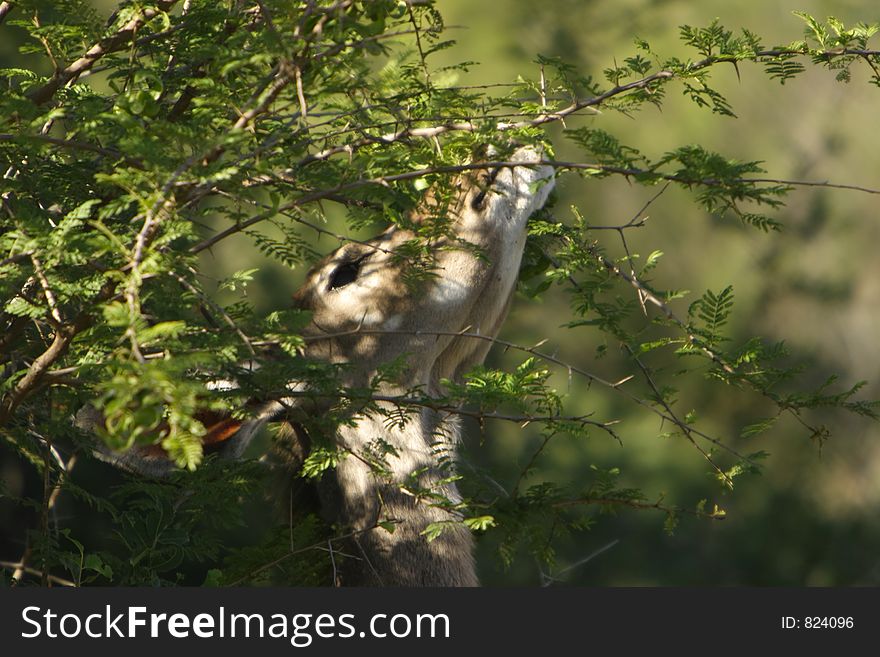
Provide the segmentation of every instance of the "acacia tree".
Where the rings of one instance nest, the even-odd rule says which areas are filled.
[[[455,81],[468,64],[436,68],[433,55],[451,46],[434,0],[124,1],[109,18],[81,0],[0,3],[0,31],[20,36],[30,67],[0,69],[0,162],[2,170],[0,225],[0,366],[0,431],[8,446],[43,479],[39,496],[18,501],[35,509],[36,525],[20,532],[27,549],[5,572],[16,581],[31,573],[46,582],[136,583],[178,581],[184,560],[210,563],[210,582],[239,583],[282,577],[291,582],[327,582],[324,551],[339,535],[310,515],[235,550],[222,547],[222,531],[241,520],[243,505],[227,501],[253,495],[262,468],[203,461],[201,409],[241,414],[249,399],[285,396],[284,381],[305,380],[337,397],[369,403],[371,391],[339,389],[335,370],[300,359],[302,314],[285,308],[258,314],[243,291],[257,270],[232,271],[212,255],[222,242],[237,240],[293,269],[314,260],[313,236],[352,241],[357,229],[389,221],[414,230],[418,238],[401,250],[414,282],[432,277],[429,243],[450,230],[441,202],[454,172],[504,165],[504,145],[539,142],[560,177],[623,178],[661,193],[671,184],[692,191],[694,202],[716,215],[736,218],[761,233],[781,228],[772,213],[793,189],[811,182],[774,179],[756,162],[738,162],[692,143],[652,157],[603,129],[591,110],[632,112],[643,106],[686,101],[730,117],[734,109],[711,84],[718,66],[756,66],[783,83],[810,66],[826,67],[846,82],[853,66],[868,66],[872,84],[880,86],[880,52],[868,44],[879,26],[819,22],[804,14],[805,36],[784,46],[769,46],[748,29],[735,33],[717,24],[681,28],[682,52],[670,58],[637,39],[632,55],[592,78],[559,59],[538,57],[539,77],[490,87],[463,87]],[[761,398],[775,410],[742,430],[747,435],[771,430],[779,416],[793,416],[810,436],[822,442],[830,430],[811,421],[810,409],[833,407],[874,418],[876,405],[858,398],[859,385],[805,388],[785,347],[755,338],[731,345],[724,328],[733,307],[732,287],[705,292],[687,303],[662,285],[661,245],[640,260],[626,238],[644,223],[644,209],[628,223],[609,226],[550,208],[533,218],[520,281],[525,295],[569,294],[568,331],[597,326],[625,357],[626,369],[613,381],[554,354],[549,347],[495,340],[499,347],[522,356],[512,371],[480,367],[438,402],[413,389],[396,400],[400,411],[438,403],[484,421],[539,425],[541,444],[516,480],[500,493],[490,475],[464,468],[465,522],[477,532],[496,532],[504,562],[524,552],[552,561],[555,533],[588,526],[597,510],[633,508],[664,513],[671,531],[683,512],[710,521],[725,517],[710,488],[689,506],[672,506],[642,490],[618,485],[615,471],[587,472],[577,490],[534,475],[541,453],[559,436],[599,433],[619,441],[628,431],[626,421],[570,412],[569,396],[555,388],[552,375],[559,370],[662,420],[663,432],[692,446],[723,488],[732,489],[738,475],[758,470],[765,452],[740,454],[727,439],[704,430],[675,389],[677,376],[704,377],[747,400]],[[158,441],[183,472],[167,482],[132,480],[108,499],[77,479],[76,458],[89,455],[96,438],[117,451]],[[84,500],[113,521],[119,541],[109,546],[83,543],[75,522],[58,520],[52,513],[61,493]],[[317,479],[341,457],[331,441],[314,445],[299,475]],[[85,403],[97,406],[107,420],[99,437],[78,431],[71,419]],[[556,161],[547,127],[564,124],[557,138],[579,146],[583,159]],[[431,186],[441,209],[416,226],[409,218]],[[498,161],[473,164],[473,153],[488,142],[500,146]],[[208,390],[205,382],[216,377],[237,379],[237,390]],[[325,222],[341,206],[349,230],[342,234]],[[261,362],[259,371],[240,367],[244,360]]]

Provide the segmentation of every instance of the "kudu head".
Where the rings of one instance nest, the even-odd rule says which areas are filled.
[[[391,396],[416,387],[429,395],[439,395],[442,379],[457,380],[472,367],[482,363],[492,342],[472,338],[475,333],[494,338],[506,317],[515,288],[524,247],[528,217],[543,206],[555,183],[553,167],[540,164],[543,154],[534,147],[520,147],[500,166],[467,169],[455,178],[452,200],[445,208],[450,231],[430,243],[430,261],[418,263],[426,275],[412,279],[413,263],[402,255],[405,246],[418,238],[414,232],[394,225],[370,241],[346,243],[314,266],[294,296],[294,306],[311,313],[311,320],[303,332],[306,359],[343,364],[341,386],[365,390],[383,364],[404,360],[394,381],[382,381],[378,393]],[[231,449],[237,454],[264,418],[281,419],[293,409],[321,414],[330,399],[304,401],[300,396],[268,403],[255,421],[244,425]],[[436,212],[430,192],[424,209],[415,211],[412,222],[419,223],[421,213]],[[302,383],[289,386],[299,394],[308,394]]]
[[[553,169],[545,165],[526,165],[540,162],[540,154],[533,148],[521,148],[512,155],[509,166],[469,170],[458,177],[449,211],[450,233],[430,243],[431,255],[424,276],[415,280],[407,275],[414,265],[401,255],[403,245],[416,239],[411,231],[394,226],[369,242],[345,244],[314,267],[294,297],[297,306],[313,313],[304,335],[307,341],[306,358],[351,364],[352,384],[362,384],[383,364],[402,357],[406,359],[402,384],[434,389],[442,378],[454,379],[484,359],[488,343],[453,336],[459,331],[495,336],[506,315],[518,275],[526,234],[526,220],[544,203],[553,186]]]

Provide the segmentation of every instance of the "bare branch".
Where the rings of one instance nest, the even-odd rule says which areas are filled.
[[[619,543],[619,538],[614,540],[595,550],[586,557],[579,560],[573,564],[559,571],[552,575],[541,572],[542,583],[542,587],[547,587],[556,582],[561,581],[561,576],[591,561]]]

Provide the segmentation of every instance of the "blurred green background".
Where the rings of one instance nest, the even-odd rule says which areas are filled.
[[[702,458],[685,440],[658,440],[658,419],[600,389],[589,390],[573,389],[572,407],[605,418],[623,418],[623,448],[598,433],[586,444],[557,443],[542,460],[543,475],[575,483],[591,464],[622,469],[622,484],[641,488],[650,497],[666,494],[666,502],[687,505],[706,496],[729,512],[726,521],[714,522],[684,518],[672,537],[662,532],[663,514],[628,512],[601,519],[591,530],[571,537],[559,552],[556,571],[564,582],[582,585],[872,585],[880,583],[880,455],[876,423],[839,414],[824,418],[835,435],[820,452],[797,423],[785,421],[757,439],[729,441],[744,452],[764,448],[772,454],[761,477],[742,478],[733,494],[722,494]],[[662,289],[716,290],[733,283],[736,300],[731,337],[735,344],[754,334],[772,341],[783,339],[811,364],[806,380],[817,383],[830,373],[839,373],[846,384],[867,379],[866,398],[880,395],[876,320],[880,289],[880,260],[876,255],[880,215],[878,197],[852,192],[800,188],[790,195],[786,208],[771,214],[785,224],[784,233],[765,234],[705,215],[688,192],[670,188],[649,210],[647,227],[628,232],[631,249],[645,256],[656,248],[666,253],[653,281]],[[780,87],[757,66],[713,70],[712,81],[731,103],[738,119],[716,116],[689,103],[671,87],[661,112],[651,107],[629,117],[611,111],[576,123],[598,126],[653,157],[678,146],[695,143],[743,161],[763,160],[770,177],[877,186],[880,176],[880,138],[877,127],[880,94],[861,71],[849,85],[835,82],[833,73],[816,69]],[[692,57],[678,40],[679,25],[707,26],[716,16],[727,29],[749,28],[768,45],[786,44],[801,37],[803,26],[792,10],[840,18],[846,23],[878,21],[877,5],[869,2],[747,2],[651,0],[529,2],[516,0],[486,3],[449,0],[440,3],[458,46],[445,54],[451,59],[478,61],[466,82],[476,84],[538,76],[535,53],[558,56],[599,80],[603,69],[634,53],[633,37],[645,38],[660,56]],[[541,305],[520,298],[503,332],[509,340],[533,343],[546,337],[563,358],[615,381],[633,372],[612,358],[596,361],[589,332],[554,329],[568,318],[565,297],[549,295]],[[584,181],[572,175],[561,177],[556,213],[564,220],[572,203],[595,225],[619,225],[628,222],[656,192],[618,180]],[[697,409],[702,427],[714,435],[734,438],[761,410],[758,400],[692,377],[679,381],[679,412]],[[485,446],[489,464],[501,482],[510,482],[539,440],[531,431],[497,427]],[[542,580],[537,565],[521,562],[510,572],[483,570],[486,583],[534,584]],[[557,139],[559,160],[578,159],[578,153]],[[621,254],[611,235],[595,235],[614,253]],[[610,544],[608,549],[579,566],[566,570]],[[693,296],[676,304],[682,316]]]
[[[737,438],[744,426],[769,412],[760,400],[692,376],[679,380],[679,414],[696,408],[703,429],[745,452],[770,451],[763,476],[741,478],[732,494],[723,492],[699,453],[682,439],[660,439],[658,418],[611,392],[585,386],[560,372],[556,380],[571,413],[595,411],[597,419],[619,418],[623,447],[599,432],[586,441],[556,438],[541,459],[535,477],[574,484],[588,479],[591,465],[621,468],[621,485],[641,488],[650,499],[690,507],[704,497],[728,511],[724,522],[683,517],[673,536],[663,532],[663,513],[630,511],[601,516],[593,528],[559,540],[556,566],[550,572],[524,557],[507,571],[500,568],[492,538],[480,542],[480,576],[486,585],[536,585],[552,579],[570,585],[880,585],[880,427],[870,421],[838,414],[810,419],[831,425],[834,437],[820,450],[795,421],[783,420],[771,432],[752,439]],[[649,208],[647,226],[628,232],[630,249],[645,256],[656,248],[666,253],[653,279],[659,289],[692,289],[694,293],[674,306],[681,316],[701,291],[733,284],[737,302],[730,332],[734,344],[756,334],[770,341],[785,340],[810,367],[804,381],[815,386],[833,372],[847,385],[867,379],[863,397],[880,398],[880,355],[875,324],[880,298],[880,261],[874,253],[880,236],[879,197],[851,191],[799,188],[773,217],[785,224],[785,232],[767,234],[704,214],[687,191],[670,188]],[[570,120],[567,127],[598,126],[652,157],[691,142],[740,160],[764,160],[769,177],[880,186],[879,91],[857,65],[852,83],[838,83],[827,70],[811,70],[782,86],[769,80],[758,65],[713,68],[712,81],[731,103],[738,119],[717,116],[693,106],[672,85],[662,111],[649,107],[629,117],[612,112]],[[876,4],[865,1],[744,2],[653,0],[492,0],[442,0],[437,3],[458,46],[435,55],[434,66],[469,60],[479,62],[457,84],[490,84],[537,76],[536,54],[558,56],[599,80],[603,69],[634,53],[633,37],[645,38],[661,56],[692,57],[678,39],[679,25],[707,26],[716,16],[727,29],[749,28],[768,45],[785,44],[802,37],[803,24],[791,11],[838,17],[846,23],[880,21]],[[579,367],[616,381],[634,372],[609,344],[610,356],[597,360],[595,350],[604,338],[590,329],[561,330],[570,315],[566,295],[553,289],[540,301],[518,298],[500,337],[526,345],[549,340],[542,348]],[[626,224],[657,191],[614,179],[589,181],[567,173],[558,180],[557,217],[568,222],[573,203],[592,224]],[[509,488],[541,441],[536,428],[492,424],[482,438],[472,426],[463,446],[471,461]],[[219,245],[209,266],[229,271],[260,266],[259,278],[249,289],[250,300],[266,311],[284,305],[306,270],[287,271],[247,247],[247,238],[232,238]],[[584,158],[550,128],[561,161]],[[516,365],[517,354],[492,353],[489,365]],[[0,43],[0,59],[18,60],[13,42]],[[614,255],[620,252],[612,234],[597,235]],[[341,210],[329,208],[334,230],[344,229]],[[315,243],[323,253],[337,246],[325,237]],[[94,2],[104,14],[116,3]]]

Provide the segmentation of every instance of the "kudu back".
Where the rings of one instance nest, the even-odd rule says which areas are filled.
[[[394,381],[383,381],[375,392],[379,399],[398,397],[417,387],[427,397],[442,397],[442,380],[456,380],[484,360],[491,342],[454,334],[465,332],[495,337],[508,312],[520,267],[529,216],[543,205],[554,184],[552,167],[540,164],[541,152],[526,146],[514,152],[505,167],[464,172],[457,180],[455,198],[450,208],[453,235],[432,244],[432,275],[414,285],[406,278],[407,259],[399,257],[397,249],[416,235],[395,225],[367,243],[347,243],[315,265],[294,297],[297,306],[312,313],[305,331],[305,359],[344,364],[342,386],[365,390],[383,365],[396,360],[400,365]],[[383,412],[359,413],[336,429],[334,438],[343,455],[335,469],[327,473],[320,485],[322,513],[349,537],[341,578],[344,585],[417,586],[477,586],[471,534],[451,508],[461,497],[449,478],[459,434],[459,421],[453,412],[422,407],[404,422],[389,422]],[[308,410],[299,396],[267,403],[222,446],[224,455],[237,458],[265,422],[285,419]],[[159,459],[132,452],[109,457],[124,468],[156,472]],[[430,523],[447,522],[448,528],[430,542],[423,533]],[[380,444],[384,462],[380,473],[370,463]],[[396,409],[392,401],[377,401],[380,411]],[[289,389],[303,392],[302,384],[290,383]],[[394,523],[393,532],[378,525]]]

